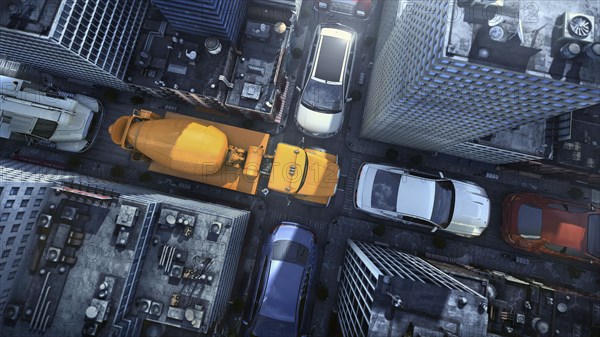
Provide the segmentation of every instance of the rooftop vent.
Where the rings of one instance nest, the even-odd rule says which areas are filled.
[[[223,223],[214,221],[210,224],[208,229],[209,229],[208,235],[207,236],[207,240],[213,241],[217,241],[219,236],[222,232],[223,228]]]
[[[139,208],[133,206],[125,205],[121,205],[116,221],[116,224],[119,225],[127,227],[132,227],[134,223],[136,217],[139,213]]]
[[[61,253],[61,249],[54,247],[49,247],[48,250],[46,257],[46,260],[50,262],[59,262],[60,257]]]
[[[4,310],[4,324],[7,325],[12,326],[16,325],[17,320],[18,321],[21,314],[21,308],[19,305],[13,304],[7,304]]]
[[[588,43],[594,42],[594,16],[576,13],[565,12],[559,19],[559,40],[574,41],[578,41]]]
[[[40,214],[37,224],[39,228],[47,229],[50,227],[52,219],[52,216],[47,214]]]
[[[65,207],[64,208],[60,218],[64,219],[69,220],[71,221],[75,219],[77,215],[77,209],[73,207],[67,206]]]
[[[220,53],[222,49],[222,45],[218,39],[213,37],[208,37],[210,38],[205,39],[204,45],[207,49],[208,52],[212,55],[216,55]]]
[[[178,211],[166,208],[162,208],[159,218],[158,223],[161,227],[173,227],[176,225],[179,212]]]
[[[138,312],[144,313],[148,313],[150,312],[150,308],[152,304],[152,301],[148,299],[139,299],[138,303]]]

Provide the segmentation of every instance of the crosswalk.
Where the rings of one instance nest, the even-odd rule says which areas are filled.
[[[343,215],[350,215],[354,210],[353,200],[354,196],[354,190],[356,181],[356,177],[359,169],[362,163],[361,159],[354,157],[352,160],[350,169],[346,178],[346,182],[345,191],[346,191],[345,196],[343,207]]]
[[[311,219],[303,216],[287,214],[288,213],[273,210],[269,210],[266,217],[269,222],[275,224],[284,221],[289,221],[298,223],[306,226],[317,231],[327,231],[327,222],[320,221],[315,219]]]

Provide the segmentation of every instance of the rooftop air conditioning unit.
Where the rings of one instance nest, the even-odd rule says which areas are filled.
[[[152,301],[147,299],[140,299],[139,301],[138,308],[138,312],[146,313],[150,313],[150,309],[152,304]]]
[[[43,214],[42,212],[39,217],[37,223],[38,227],[43,228],[49,228],[51,224],[52,218],[52,216],[47,214]]]
[[[154,302],[154,300],[151,304],[149,312],[152,315],[156,316],[160,316],[162,312],[163,306],[163,304],[159,302]]]
[[[559,31],[558,38],[560,42],[576,41],[586,43],[590,43],[594,42],[594,16],[576,13],[566,12],[559,18]]]
[[[50,262],[59,262],[61,253],[61,249],[54,247],[49,247],[48,250],[46,257],[46,260]]]

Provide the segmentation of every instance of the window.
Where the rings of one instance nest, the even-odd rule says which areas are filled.
[[[48,139],[52,136],[57,128],[58,124],[58,123],[53,121],[41,119],[38,119],[31,133],[33,135],[41,138]]]
[[[15,236],[12,236],[8,238],[6,242],[6,245],[7,247],[12,245],[12,243],[13,245],[16,238]]]
[[[40,206],[42,202],[42,199],[36,199],[34,203],[34,206]]]
[[[519,234],[526,239],[538,239],[541,237],[542,225],[542,210],[536,206],[524,204],[519,208],[518,213],[517,225]]]
[[[11,208],[13,206],[14,202],[14,200],[7,200],[4,207],[7,208]]]
[[[19,187],[12,187],[10,191],[10,195],[17,195],[19,190]]]
[[[31,195],[33,191],[33,187],[27,187],[25,193],[25,195]]]
[[[32,219],[36,218],[38,213],[38,211],[32,211],[30,217],[28,218]]]
[[[23,254],[24,251],[26,247],[24,246],[20,246],[17,251],[16,255],[20,255]]]
[[[27,230],[31,230],[34,224],[33,222],[29,222],[28,224],[27,222],[26,229]]]
[[[298,242],[286,240],[281,240],[273,243],[273,259],[297,264],[303,266],[308,259],[308,248]]]
[[[0,258],[7,258],[10,254],[11,249],[5,249],[2,254],[2,257]]]
[[[44,195],[46,191],[46,187],[41,187],[38,192],[38,195]]]
[[[21,261],[21,258],[18,258],[14,260],[12,266],[13,268],[18,266]]]
[[[10,272],[7,278],[7,280],[11,280],[14,279],[15,275],[16,275],[16,271],[12,271],[11,274]]]
[[[23,217],[25,213],[26,212],[18,212],[15,219],[17,220],[21,220]]]
[[[30,236],[31,235],[27,234],[23,236],[21,240],[21,242],[22,244],[27,242]]]
[[[549,243],[544,243],[545,248],[549,249],[553,251],[568,255],[582,258],[586,258],[586,256],[581,252],[575,249],[563,246],[561,246]]]
[[[400,185],[401,176],[402,175],[382,170],[377,170],[373,183],[373,186],[371,198],[372,207],[377,209],[395,212],[398,193],[398,189]]]
[[[0,234],[2,234],[5,228],[5,226],[0,226]]]
[[[27,207],[29,200],[30,199],[23,199],[21,202],[20,207]]]
[[[589,253],[594,256],[600,258],[600,215],[594,214],[589,216],[588,221],[588,225],[587,242],[588,240],[587,248]]]
[[[0,221],[7,221],[10,213],[2,213],[0,216]]]
[[[14,224],[13,226],[12,224],[11,233],[18,232],[20,224]]]
[[[1,263],[0,264],[0,271],[3,271],[5,268],[7,263],[5,262]]]

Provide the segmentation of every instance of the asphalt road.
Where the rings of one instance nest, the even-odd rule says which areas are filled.
[[[384,157],[385,151],[391,146],[359,138],[358,133],[370,70],[369,62],[373,60],[373,48],[365,46],[364,39],[373,35],[377,27],[374,20],[353,20],[341,15],[326,15],[312,10],[310,17],[301,17],[299,32],[293,42],[297,46],[303,46],[304,56],[290,64],[290,72],[298,71],[297,79],[301,79],[315,26],[322,22],[339,22],[352,27],[359,33],[355,61],[355,68],[352,78],[352,88],[361,91],[364,99],[348,104],[343,130],[333,138],[323,139],[304,136],[295,125],[293,116],[300,92],[295,91],[283,133],[272,135],[272,143],[284,142],[298,145],[303,139],[306,147],[316,146],[338,155],[342,172],[338,190],[329,207],[312,207],[277,193],[252,197],[180,179],[157,175],[153,183],[140,183],[135,175],[146,171],[147,163],[131,161],[128,154],[112,142],[107,129],[120,116],[130,114],[133,108],[125,93],[119,102],[103,102],[106,109],[106,116],[100,138],[91,150],[78,156],[84,163],[77,170],[81,173],[108,179],[110,167],[117,165],[127,168],[128,175],[118,181],[148,187],[179,195],[251,209],[255,212],[248,230],[244,252],[234,296],[243,296],[247,289],[246,281],[251,272],[258,247],[272,227],[282,221],[294,221],[311,227],[317,234],[320,251],[319,265],[327,266],[317,276],[320,282],[329,285],[330,299],[324,302],[316,301],[314,319],[315,335],[327,335],[327,321],[334,304],[336,291],[334,275],[347,238],[386,241],[393,246],[418,252],[434,251],[440,254],[448,254],[453,258],[466,258],[484,268],[499,268],[504,272],[526,276],[600,294],[598,270],[587,264],[569,262],[516,250],[505,243],[500,237],[501,203],[505,195],[516,190],[534,191],[556,194],[560,182],[507,178],[497,181],[486,179],[483,173],[495,167],[441,155],[437,156],[413,150],[398,148],[399,158],[390,162]],[[353,190],[358,169],[362,162],[386,162],[398,166],[410,165],[406,159],[415,154],[421,154],[424,158],[423,170],[441,170],[451,178],[474,181],[487,191],[492,206],[489,226],[480,237],[471,239],[460,238],[446,233],[436,233],[447,241],[450,248],[443,252],[431,249],[433,235],[426,229],[395,222],[379,220],[355,209],[352,204]],[[176,112],[240,126],[244,119],[232,113],[227,116],[206,115],[192,107],[181,106]],[[165,101],[147,97],[143,107],[162,114]],[[369,230],[377,223],[383,223],[389,229],[385,238],[373,237]],[[569,279],[569,265],[574,265],[585,271],[579,279]],[[501,263],[492,260],[486,267],[485,260],[499,256],[506,260]],[[23,144],[5,142],[2,146],[4,150]],[[359,85],[357,81],[361,73],[365,74],[365,85]],[[64,155],[52,154],[57,161],[66,160]],[[259,123],[255,128],[263,131],[266,127]],[[341,235],[341,227],[350,235]]]

